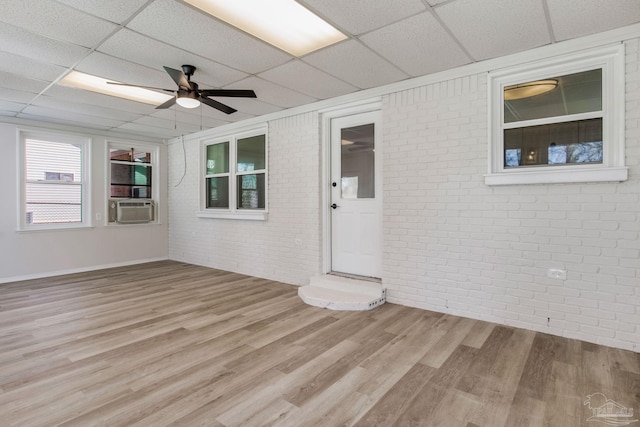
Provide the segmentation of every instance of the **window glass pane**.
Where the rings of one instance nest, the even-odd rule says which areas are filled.
[[[26,224],[33,224],[74,223],[82,223],[81,195],[82,185],[62,184],[27,183],[25,188],[26,192]]]
[[[238,198],[238,209],[265,209],[265,174],[252,174],[250,175],[241,175],[237,177]]]
[[[207,153],[206,158],[206,174],[209,175],[224,173],[229,173],[229,142],[224,142],[218,144],[208,145],[206,149]]]
[[[207,208],[229,208],[229,177],[217,177],[215,178],[206,178],[206,194]]]
[[[504,122],[506,123],[598,111],[602,111],[602,69],[597,69],[589,71],[554,77],[532,82],[524,82],[518,85],[506,86],[504,92]],[[535,95],[534,90],[554,81],[558,86],[549,85],[550,91]]]
[[[237,172],[244,172],[248,171],[261,170],[265,169],[265,135],[258,135],[248,138],[238,139],[237,144]]]
[[[26,163],[26,179],[32,181],[51,181],[82,182],[82,148],[78,145],[54,142],[33,140],[28,139],[25,141]]]
[[[82,223],[82,146],[74,144],[25,139],[25,175],[26,181],[25,190],[26,202],[25,219],[27,224]]]
[[[504,166],[508,168],[525,166],[556,165],[584,163],[602,163],[603,159],[602,130],[602,119],[585,120],[504,130]]]
[[[145,165],[126,164],[118,163],[111,163],[111,174],[110,197],[141,198],[150,198],[152,185],[152,167]]]
[[[146,152],[138,150],[132,149],[128,150],[116,148],[110,148],[110,160],[126,161],[130,162],[143,163],[151,163],[151,153]]]
[[[375,198],[375,157],[374,124],[369,124],[345,128],[341,129],[341,197],[350,199]]]

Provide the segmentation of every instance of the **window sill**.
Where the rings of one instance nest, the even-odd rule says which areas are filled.
[[[489,186],[514,185],[541,184],[570,183],[599,182],[619,182],[628,180],[628,167],[588,168],[579,167],[581,168],[565,168],[554,170],[545,169],[529,170],[515,170],[507,172],[489,174],[485,176],[485,184]]]
[[[253,212],[237,211],[234,212],[230,211],[214,211],[208,210],[206,211],[202,211],[196,212],[196,216],[200,218],[221,219],[247,220],[258,221],[266,221],[269,214],[265,211],[257,211]]]

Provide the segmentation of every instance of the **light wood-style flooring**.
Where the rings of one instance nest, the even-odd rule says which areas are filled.
[[[385,303],[371,312],[336,312],[305,305],[298,299],[296,286],[170,261],[0,285],[0,426],[295,426],[444,426],[449,427],[602,426],[606,424],[586,421],[594,412],[584,403],[588,396],[598,392],[638,414],[640,398],[640,354],[505,326]]]

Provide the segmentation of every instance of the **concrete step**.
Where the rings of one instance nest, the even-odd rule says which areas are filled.
[[[299,297],[306,303],[318,307],[326,308],[334,310],[344,310],[357,311],[370,310],[384,303],[386,299],[386,290],[380,283],[331,275],[324,275],[312,277],[309,285],[300,287],[298,290]]]

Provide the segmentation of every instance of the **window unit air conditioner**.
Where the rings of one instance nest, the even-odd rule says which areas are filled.
[[[116,222],[122,224],[143,223],[147,223],[154,220],[154,202],[151,200],[136,200],[128,199],[126,200],[120,200],[116,201]]]

